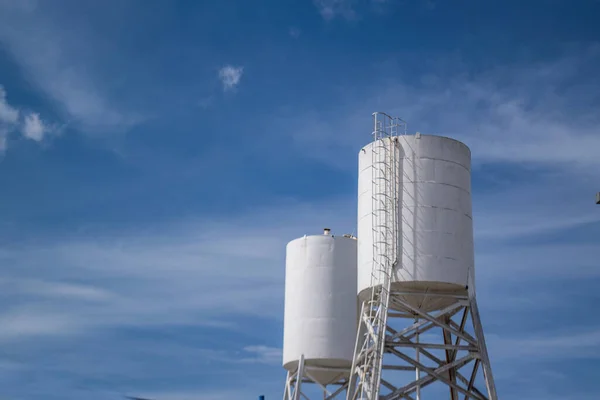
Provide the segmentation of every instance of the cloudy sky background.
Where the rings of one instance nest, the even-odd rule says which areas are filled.
[[[356,151],[369,141],[371,113],[377,109],[405,118],[411,130],[460,138],[472,148],[478,298],[501,399],[598,399],[597,366],[600,359],[600,322],[595,304],[599,302],[600,208],[592,201],[600,186],[600,29],[596,23],[600,10],[598,1],[518,1],[332,0],[195,1],[0,1],[0,267],[0,399],[116,399],[125,394],[153,396],[163,400],[280,398],[285,374],[281,367],[284,247],[288,240],[329,227],[339,233],[355,231]]]

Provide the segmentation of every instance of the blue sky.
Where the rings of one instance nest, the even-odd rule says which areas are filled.
[[[340,0],[172,1],[0,1],[0,211],[0,397],[8,399],[117,399],[123,394],[154,396],[162,400],[275,398],[281,396],[284,376],[281,366],[284,248],[286,241],[328,226],[340,233],[355,230],[357,149],[369,142],[371,113],[378,109],[407,119],[410,130],[460,138],[472,148],[477,291],[498,388],[502,399],[598,399],[597,366],[600,359],[600,323],[598,316],[600,208],[592,202],[600,186],[600,73],[599,1],[533,1]]]

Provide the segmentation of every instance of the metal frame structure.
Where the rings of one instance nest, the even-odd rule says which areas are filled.
[[[398,171],[398,142],[394,137],[406,130],[406,122],[383,113],[373,113],[374,123],[372,154],[372,209],[373,265],[371,280],[372,291],[370,298],[363,301],[359,317],[359,324],[347,396],[347,400],[393,400],[398,399],[421,400],[421,390],[435,382],[440,382],[448,386],[450,399],[498,400],[474,292],[466,287],[460,292],[392,290],[391,281],[396,268],[401,268],[402,250],[399,244],[403,234],[399,221],[401,217],[399,200],[402,188]],[[413,295],[414,299],[435,298],[445,298],[446,308],[429,312],[413,305],[420,302],[408,301]],[[477,376],[482,369],[486,395],[477,387]],[[394,375],[403,371],[414,371],[414,379]],[[420,155],[416,153],[414,162],[420,162]],[[472,368],[467,374],[463,373],[470,364]],[[420,166],[412,164],[414,172]],[[452,319],[460,314],[459,322]],[[466,326],[469,320],[471,329]],[[437,330],[437,336],[431,334]],[[433,335],[437,340],[430,340]]]
[[[342,377],[348,375],[348,369],[340,368],[330,368],[310,366],[305,364],[304,356],[301,355],[298,365],[298,369],[294,372],[288,372],[287,375],[283,400],[292,400],[309,399],[308,395],[302,392],[304,384],[314,384],[322,390],[324,400],[340,399],[348,387],[348,379]],[[313,378],[310,372],[312,370],[323,370],[340,373],[340,379],[328,385],[323,385]],[[335,390],[331,391],[327,388],[331,385],[336,386]]]
[[[387,400],[404,399],[420,399],[422,389],[436,382],[440,382],[446,385],[449,391],[449,399],[497,400],[497,396],[475,296],[466,292],[461,294],[450,292],[428,292],[426,296],[445,297],[452,303],[440,310],[426,313],[405,300],[411,296],[422,296],[422,293],[411,291],[393,291],[389,299],[394,311],[389,313],[389,323],[386,328],[385,351],[385,362],[381,368],[391,375],[380,381],[380,385],[385,388],[386,393],[380,393],[379,399]],[[415,371],[415,379],[407,381],[394,373],[401,371]],[[479,371],[483,373],[484,388],[477,388]],[[401,386],[394,383],[401,380],[405,381]],[[422,341],[423,336],[428,340]]]

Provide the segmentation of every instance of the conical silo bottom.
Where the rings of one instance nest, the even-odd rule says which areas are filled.
[[[445,282],[436,282],[414,281],[412,282],[393,282],[391,286],[391,291],[392,299],[398,299],[409,304],[411,306],[424,312],[430,312],[440,310],[456,302],[456,298],[462,296],[467,296],[468,292],[467,287]],[[370,299],[372,292],[372,288],[367,288],[359,293],[359,297],[362,302]],[[396,311],[408,311],[403,307],[398,305],[390,300],[389,309]],[[380,284],[376,289],[380,290]]]
[[[307,379],[308,377],[306,373],[310,374],[310,378],[314,379],[318,383],[324,386],[338,382],[343,379],[348,379],[352,365],[350,360],[337,360],[329,359],[325,364],[322,359],[305,359],[304,362],[305,373],[303,374]],[[294,373],[298,370],[299,360],[291,361],[283,365],[284,369],[290,372]]]

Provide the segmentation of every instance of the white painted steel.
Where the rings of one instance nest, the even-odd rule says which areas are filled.
[[[401,261],[394,272],[391,290],[440,291],[465,291],[468,284],[468,277],[474,263],[473,234],[471,195],[471,157],[469,148],[459,141],[439,136],[417,134],[397,136],[380,140],[397,140],[398,196],[399,207],[398,230],[399,249]],[[362,301],[370,297],[372,285],[382,284],[372,278],[373,261],[372,200],[372,150],[373,142],[359,151],[358,214],[358,292]],[[423,309],[438,309],[446,305],[444,298],[416,295],[405,299]]]
[[[335,236],[324,234],[299,238],[287,243],[286,254],[285,302],[283,357],[283,367],[292,372],[297,369],[300,358],[304,355],[304,363],[311,376],[321,384],[327,384],[348,376],[352,361],[356,337],[357,321],[357,298],[356,294],[357,278],[356,256],[357,242],[354,237]],[[320,368],[339,368],[335,371],[328,371]],[[321,367],[312,371],[310,367]],[[348,370],[340,372],[339,367]]]

